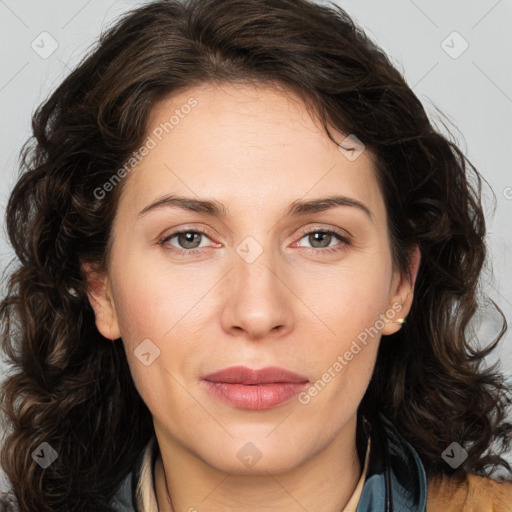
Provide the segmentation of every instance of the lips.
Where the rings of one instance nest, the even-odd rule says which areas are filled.
[[[251,385],[281,383],[304,383],[308,382],[308,378],[280,367],[268,367],[257,370],[242,366],[234,366],[207,375],[201,378],[207,381],[221,383]]]
[[[202,386],[213,396],[232,407],[244,409],[261,410],[269,409],[288,402],[307,387],[309,380],[305,377],[279,367],[269,367],[258,370],[254,370],[243,366],[235,366],[202,377]]]

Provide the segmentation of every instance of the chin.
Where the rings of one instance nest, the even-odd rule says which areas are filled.
[[[283,473],[288,471],[300,465],[304,460],[304,452],[296,449],[297,443],[292,443],[283,450],[283,443],[276,443],[275,447],[273,443],[265,442],[264,439],[251,441],[247,439],[241,442],[235,442],[229,446],[221,446],[222,454],[215,453],[201,457],[204,461],[221,471],[239,475],[263,475]]]

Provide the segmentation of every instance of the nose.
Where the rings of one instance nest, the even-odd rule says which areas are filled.
[[[290,274],[284,263],[280,263],[267,251],[263,251],[254,261],[250,262],[235,254],[234,267],[227,277],[227,295],[221,317],[222,326],[224,330],[232,335],[245,338],[249,340],[260,340],[271,337],[282,336],[293,329],[294,316],[293,309],[296,299],[291,291]]]

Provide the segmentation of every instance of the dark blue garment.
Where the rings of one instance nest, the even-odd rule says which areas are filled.
[[[371,425],[371,441],[370,458],[364,486],[356,512],[424,512],[426,508],[427,492],[427,482],[424,467],[418,455],[414,449],[400,434],[392,423],[380,413],[378,420]]]
[[[371,436],[370,456],[363,491],[356,512],[425,512],[427,495],[427,484],[425,470],[419,457],[414,449],[399,433],[391,422],[380,413],[372,422],[358,422],[358,426],[363,429],[364,440]],[[118,512],[142,512],[137,509],[134,492],[139,476],[139,471],[142,461],[142,453],[132,472],[126,477],[115,496],[114,509]]]

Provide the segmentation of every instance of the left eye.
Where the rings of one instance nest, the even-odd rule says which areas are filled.
[[[312,247],[315,248],[324,248],[333,247],[329,245],[334,239],[338,239],[338,241],[347,241],[342,236],[337,233],[333,231],[311,231],[303,235],[301,239],[307,238],[310,244],[320,244]]]

